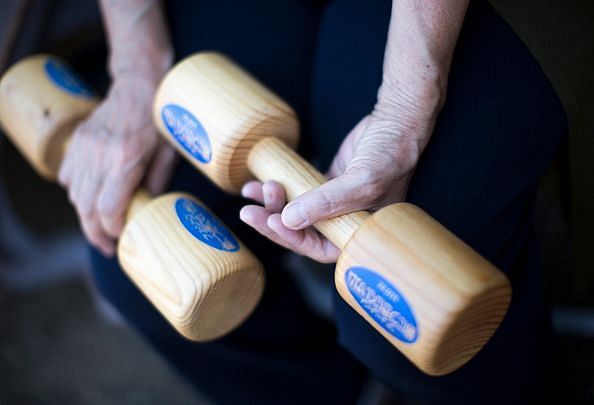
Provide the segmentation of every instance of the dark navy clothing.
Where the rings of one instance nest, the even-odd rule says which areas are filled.
[[[108,260],[92,251],[93,272],[100,291],[188,380],[218,403],[355,403],[367,369],[404,398],[428,402],[512,402],[535,397],[542,390],[551,357],[551,334],[538,260],[538,252],[531,224],[531,215],[537,183],[567,130],[566,114],[543,71],[520,40],[486,2],[471,2],[453,61],[446,102],[433,135],[411,183],[408,200],[420,206],[508,274],[513,284],[513,298],[509,313],[491,342],[466,366],[448,376],[436,378],[423,375],[335,294],[335,325],[314,315],[283,268],[283,251],[239,221],[238,212],[245,200],[226,195],[185,163],[180,164],[170,189],[189,191],[210,206],[265,264],[268,284],[261,304],[251,318],[230,336],[209,344],[194,344],[178,336],[122,273],[115,260]],[[390,0],[347,0],[194,1],[169,0],[165,3],[173,40],[179,58],[200,50],[211,49],[226,53],[289,102],[298,111],[303,127],[300,152],[326,169],[346,133],[373,108],[382,73],[382,63],[390,11]]]

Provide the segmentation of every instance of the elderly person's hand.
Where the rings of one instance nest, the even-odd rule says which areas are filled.
[[[243,208],[240,214],[242,220],[278,244],[320,262],[336,262],[339,253],[338,248],[310,226],[322,220],[360,210],[374,210],[405,199],[408,185],[419,158],[430,139],[438,114],[445,100],[447,78],[455,44],[468,2],[454,0],[443,2],[404,0],[394,0],[393,9],[384,62],[383,80],[375,107],[345,138],[327,174],[328,182],[300,196],[287,205],[283,187],[274,182],[250,182],[243,187],[243,195],[258,202],[264,206],[249,205]]]
[[[243,195],[264,205],[263,207],[252,205],[242,208],[241,218],[260,232],[282,246],[322,262],[336,262],[339,253],[338,249],[311,226],[321,220],[360,210],[375,210],[395,202],[403,201],[418,159],[429,139],[433,128],[438,105],[436,101],[422,102],[418,99],[416,103],[410,103],[405,100],[394,100],[388,107],[378,105],[374,111],[363,119],[345,138],[327,174],[330,181],[302,195],[287,205],[284,190],[278,183],[271,181],[263,184],[255,181],[245,185],[242,191]]]
[[[111,88],[107,97],[88,118],[76,128],[59,173],[59,182],[68,189],[69,199],[76,208],[83,232],[91,243],[105,254],[110,255],[114,253],[114,241],[121,233],[127,208],[135,190],[146,175],[146,182],[150,192],[157,193],[163,189],[171,172],[175,154],[171,148],[164,144],[153,126],[151,115],[151,105],[145,100],[151,100],[156,86],[142,78],[117,78]],[[152,163],[151,169],[147,174],[148,166]]]
[[[174,150],[163,142],[154,128],[152,120],[152,100],[159,81],[172,63],[172,53],[159,4],[142,0],[132,0],[125,2],[102,0],[101,4],[109,35],[111,49],[110,60],[110,71],[113,80],[107,96],[91,115],[76,128],[59,172],[58,180],[68,190],[69,198],[76,208],[83,232],[89,241],[105,255],[114,255],[115,241],[121,233],[126,212],[135,190],[144,179],[150,192],[158,193],[164,188],[172,172],[175,156]]]

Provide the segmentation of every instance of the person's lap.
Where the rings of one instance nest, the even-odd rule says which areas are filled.
[[[448,377],[436,379],[422,375],[336,296],[336,314],[341,343],[377,376],[398,391],[417,399],[495,399],[527,392],[521,388],[536,381],[542,345],[535,344],[548,336],[545,306],[541,303],[538,268],[529,218],[536,182],[553,154],[566,126],[564,112],[542,71],[510,29],[484,3],[473,3],[455,56],[447,100],[433,136],[412,181],[408,199],[423,208],[509,274],[514,285],[514,297],[511,312],[491,343],[464,368]],[[302,151],[326,168],[340,142],[354,124],[372,109],[381,79],[382,59],[391,1],[336,0],[322,8],[320,2],[288,1],[245,2],[169,1],[167,5],[174,42],[180,57],[201,49],[214,49],[229,55],[296,107],[304,126]],[[263,301],[252,317],[236,332],[218,342],[194,345],[178,336],[120,271],[115,260],[106,260],[93,251],[93,272],[101,293],[194,384],[221,402],[269,401],[354,401],[364,375],[357,363],[336,346],[334,329],[307,309],[283,268],[282,251],[238,221],[238,211],[244,200],[225,195],[186,164],[181,164],[170,188],[189,191],[206,202],[260,258],[267,269],[267,288]]]

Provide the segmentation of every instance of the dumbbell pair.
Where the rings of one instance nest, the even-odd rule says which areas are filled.
[[[142,189],[136,192],[127,213],[126,224],[118,243],[118,257],[124,271],[174,328],[189,339],[199,341],[210,340],[226,334],[246,319],[258,303],[264,287],[264,276],[261,264],[255,257],[200,201],[185,193],[170,193],[153,199]],[[6,72],[0,82],[0,121],[5,132],[39,174],[51,181],[55,178],[70,137],[75,126],[93,110],[98,102],[94,94],[62,60],[48,55],[38,55],[24,59]]]
[[[505,276],[418,207],[403,203],[388,206],[373,214],[358,212],[317,223],[316,228],[342,250],[335,274],[336,287],[343,298],[380,333],[424,372],[435,375],[451,372],[469,360],[491,337],[504,315],[510,300],[510,286]],[[161,133],[190,161],[224,191],[235,193],[254,176],[263,181],[275,180],[283,185],[289,200],[323,183],[324,177],[291,150],[298,142],[298,124],[295,114],[288,105],[225,57],[210,52],[189,57],[174,67],[163,80],[155,97],[154,120]],[[227,231],[220,246],[234,247],[221,253],[197,243],[203,230],[213,228],[204,225],[204,218],[217,222],[199,203],[186,197],[172,196],[157,199],[139,210],[132,208],[133,217],[126,226],[118,245],[118,255],[124,269],[143,292],[182,334],[192,339],[201,336],[203,328],[217,328],[217,322],[227,322],[226,332],[247,316],[261,294],[262,284],[261,270],[253,256]],[[40,107],[48,108],[66,96],[56,97],[56,82],[25,91],[19,83],[26,78],[39,78],[40,66],[21,69],[20,78],[12,68],[0,84],[0,117],[5,128],[33,164],[43,172],[50,162],[42,157],[60,146],[47,146],[47,139],[67,132],[62,128],[49,132]],[[229,322],[220,314],[233,314],[239,303],[238,297],[247,297],[249,305]],[[13,123],[32,114],[37,128]],[[48,79],[47,56],[38,62],[46,65],[44,80]],[[236,245],[243,255],[231,252]],[[24,92],[28,97],[14,95]]]

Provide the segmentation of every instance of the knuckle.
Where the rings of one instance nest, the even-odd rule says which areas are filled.
[[[69,202],[74,206],[77,207],[77,196],[74,192],[72,187],[68,189],[68,193],[67,194]]]
[[[370,171],[359,172],[355,182],[356,198],[363,201],[368,204],[372,204],[382,199],[386,191],[385,188],[385,177],[382,173]]]
[[[80,200],[81,201],[77,201],[76,207],[79,217],[82,218],[86,219],[90,217],[93,211],[93,209],[92,205],[88,202],[87,202]]]
[[[97,247],[101,242],[101,238],[97,228],[94,224],[93,218],[87,217],[81,217],[80,219],[82,231],[85,236],[90,243]]]
[[[84,232],[85,236],[92,245],[96,247],[100,246],[101,242],[102,242],[97,232],[95,231],[88,230]]]
[[[148,141],[145,137],[137,136],[126,136],[125,138],[118,141],[116,146],[120,151],[120,158],[124,164],[129,162],[134,164],[147,159],[147,157],[156,151],[157,143],[157,139]]]
[[[57,179],[58,183],[59,184],[64,187],[66,187],[68,183],[69,175],[69,173],[64,169],[60,169],[58,173]]]
[[[82,122],[74,129],[72,137],[73,142],[77,142],[81,140],[80,139],[85,137],[85,136],[88,132],[88,127],[89,129],[88,123],[84,122]]]
[[[85,123],[76,128],[72,137],[72,142],[74,147],[68,149],[78,149],[82,147],[88,146],[90,142],[92,137],[93,131],[89,124]]]
[[[319,189],[320,205],[320,212],[327,213],[331,215],[336,214],[339,208],[339,202],[329,194],[327,190],[323,188]]]
[[[97,204],[97,211],[100,216],[105,220],[111,219],[116,213],[116,206],[114,203],[114,198],[106,197],[101,197]]]
[[[373,182],[368,182],[364,184],[361,188],[361,193],[363,197],[367,200],[371,200],[375,199],[378,195],[382,193],[382,185],[376,180],[371,181]]]

